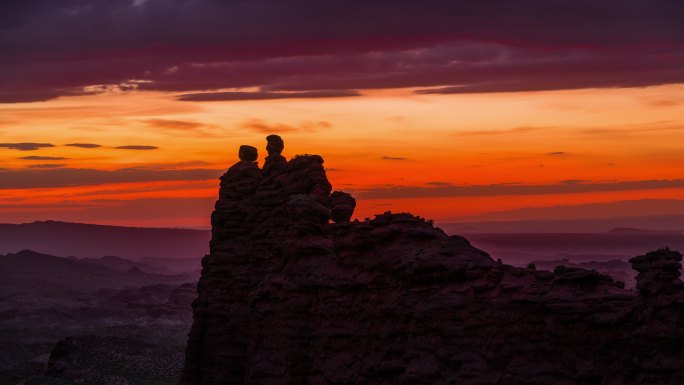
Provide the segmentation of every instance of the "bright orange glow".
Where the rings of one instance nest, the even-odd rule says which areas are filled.
[[[429,186],[444,182],[455,185],[526,184],[553,184],[568,180],[607,182],[684,179],[684,85],[669,85],[660,87],[461,95],[416,95],[410,89],[366,91],[362,97],[324,99],[223,102],[180,102],[170,94],[146,92],[115,93],[63,98],[48,102],[0,105],[0,132],[5,143],[34,142],[55,144],[32,152],[0,148],[0,168],[7,170],[38,170],[34,166],[110,170],[129,168],[156,170],[216,169],[218,174],[235,162],[239,144],[252,144],[263,150],[267,133],[280,133],[286,141],[285,156],[316,152],[325,157],[330,179],[337,190],[363,190],[389,186]],[[0,222],[25,222],[40,218],[136,225],[175,226],[207,226],[211,202],[216,197],[217,180],[155,181],[103,183],[92,186],[0,189]],[[488,212],[526,207],[577,204],[651,198],[684,199],[684,190],[680,188],[652,189],[568,194],[514,195],[360,200],[356,216],[362,218],[382,211],[408,211],[444,222]],[[140,207],[122,209],[116,216],[102,207],[117,207],[121,202],[173,198],[202,199],[208,203],[194,214],[189,210],[159,218],[140,216]],[[156,150],[123,150],[115,146],[156,146]],[[64,146],[70,143],[96,143],[103,147],[95,148]],[[64,159],[20,159],[29,156]]]

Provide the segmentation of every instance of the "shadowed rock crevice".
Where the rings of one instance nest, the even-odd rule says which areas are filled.
[[[367,221],[351,220],[356,201],[348,193],[332,192],[320,155],[301,155],[288,161],[281,155],[284,145],[281,138],[269,135],[265,165],[260,170],[252,158],[244,158],[221,176],[221,187],[212,220],[210,254],[205,257],[194,310],[194,323],[189,336],[182,385],[269,384],[678,384],[684,383],[684,363],[681,359],[684,345],[684,294],[678,280],[681,256],[672,251],[660,251],[633,259],[640,293],[625,290],[608,276],[580,268],[558,267],[554,272],[513,267],[494,260],[460,236],[449,236],[426,220],[407,214],[385,213]]]

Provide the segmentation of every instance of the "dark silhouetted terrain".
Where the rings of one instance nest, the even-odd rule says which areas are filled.
[[[96,369],[92,376],[111,380],[111,372],[119,370],[122,379],[133,373],[158,373],[158,367],[149,360],[162,360],[162,364],[180,369],[183,347],[191,319],[190,303],[194,297],[199,263],[184,272],[160,273],[170,271],[162,267],[114,257],[80,260],[47,255],[26,250],[0,257],[0,376],[0,384],[17,384],[24,380],[26,384],[72,384],[65,380],[57,383],[55,377],[45,376],[50,353],[60,339],[75,336],[81,359],[98,359],[89,365],[107,364]],[[96,339],[78,337],[83,335],[109,336],[105,344]],[[130,382],[149,385],[165,382]],[[159,378],[169,378],[174,375],[172,371]],[[85,383],[98,384],[92,378]],[[129,354],[133,351],[139,351],[138,356]],[[158,352],[176,352],[171,355]]]
[[[222,177],[219,199],[212,217],[213,230],[152,229],[91,225],[48,221],[19,225],[0,225],[0,291],[0,384],[49,385],[174,384],[181,379],[187,385],[312,383],[549,384],[678,384],[684,381],[682,317],[684,294],[679,276],[681,255],[672,249],[684,249],[684,234],[656,226],[642,229],[632,220],[622,227],[592,233],[609,222],[591,222],[586,232],[552,232],[558,228],[576,228],[578,221],[499,222],[445,226],[449,232],[464,230],[468,239],[448,234],[424,219],[407,214],[386,213],[366,221],[350,221],[356,204],[351,194],[332,192],[319,156],[299,156],[288,161],[273,148],[262,170],[257,167],[250,152]],[[680,217],[665,218],[662,226],[671,229]],[[206,253],[211,238],[211,252],[200,266],[200,257]]]
[[[222,177],[219,199],[212,217],[213,235],[209,255],[204,258],[182,380],[183,385],[254,384],[594,384],[653,384],[672,385],[684,383],[684,312],[684,286],[680,278],[682,254],[665,247],[630,259],[629,264],[636,273],[636,291],[597,271],[575,266],[557,266],[551,271],[510,266],[495,260],[460,236],[450,236],[424,219],[407,214],[384,213],[371,220],[349,222],[354,199],[331,191],[320,156],[297,156],[287,163],[278,151],[270,152],[262,169],[245,156]],[[534,249],[537,236],[542,253],[550,250],[551,238],[525,234],[504,238],[507,247]],[[565,242],[576,243],[581,251],[600,245],[601,236],[576,235]],[[643,245],[618,232],[609,234],[628,244],[611,252],[624,252]],[[604,245],[596,251],[604,255],[612,249]]]

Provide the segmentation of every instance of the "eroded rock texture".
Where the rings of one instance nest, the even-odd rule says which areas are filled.
[[[322,158],[314,155],[297,156],[288,162],[280,155],[280,150],[270,151],[262,172],[253,161],[240,161],[221,178],[220,196],[212,217],[213,235],[210,254],[205,257],[188,345],[182,385],[255,384],[684,384],[684,297],[678,277],[681,255],[665,249],[632,260],[639,273],[640,294],[620,288],[610,277],[578,268],[557,268],[554,272],[517,268],[499,263],[458,236],[448,236],[429,222],[409,214],[382,214],[369,221],[348,221],[350,199],[337,193],[331,203],[331,186],[326,177]],[[663,285],[652,283],[663,276],[668,281]],[[338,223],[330,221],[336,206]]]

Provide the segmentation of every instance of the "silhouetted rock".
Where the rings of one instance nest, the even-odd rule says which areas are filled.
[[[600,283],[605,283],[609,284],[614,281],[610,276],[602,274],[594,270],[587,270],[582,268],[572,267],[558,266],[554,269],[555,281],[561,284],[579,285],[592,287],[596,286]]]
[[[629,260],[634,268],[638,273],[636,277],[637,284],[637,288],[643,295],[655,295],[665,293],[671,293],[677,290],[680,283],[681,267],[682,256],[679,252],[667,249],[662,249],[639,256],[635,257]]]
[[[287,159],[280,154],[284,148],[284,142],[280,136],[276,135],[269,135],[267,138],[267,153],[270,154],[266,157],[263,170],[263,174],[267,176],[272,174],[279,173],[287,166]]]
[[[331,205],[331,217],[334,222],[349,222],[353,214],[356,205],[356,201],[351,195],[351,194],[339,191],[335,191],[330,195]]]
[[[635,279],[636,273],[632,268],[630,263],[625,260],[592,261],[584,262],[573,262],[566,258],[559,260],[537,260],[531,263],[538,269],[549,270],[553,270],[559,266],[579,268],[587,270],[593,270],[610,277],[616,281],[621,282],[629,289],[636,288],[636,283]]]
[[[268,155],[280,155],[284,148],[284,141],[280,136],[276,135],[270,135],[266,137],[267,141],[267,147],[266,147]]]
[[[309,155],[295,157],[271,175],[233,165],[221,179],[221,188],[212,221],[213,236],[197,288],[198,296],[193,304],[194,320],[188,341],[182,385],[271,384],[659,384],[674,385],[684,383],[684,328],[684,294],[678,289],[656,306],[599,272],[573,267],[559,267],[552,271],[513,267],[494,260],[460,236],[449,236],[426,220],[406,213],[377,215],[373,220],[346,222],[353,210],[350,197],[337,193],[331,195],[321,156]],[[647,275],[657,266],[671,284],[675,257],[669,254],[644,263]]]
[[[251,146],[246,145],[242,145],[239,149],[239,159],[243,161],[248,161],[253,162],[257,160],[258,156],[258,152],[256,148]]]

